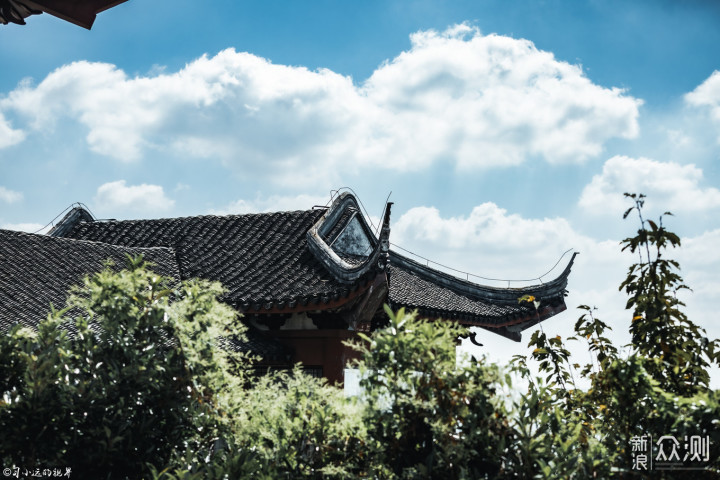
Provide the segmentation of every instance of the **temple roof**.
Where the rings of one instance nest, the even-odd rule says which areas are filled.
[[[168,268],[174,268],[178,279],[201,278],[221,282],[228,291],[222,299],[246,315],[284,315],[301,312],[338,312],[362,308],[372,317],[366,299],[372,294],[392,307],[416,310],[424,317],[453,320],[467,326],[481,327],[518,341],[521,331],[564,310],[564,298],[574,255],[562,273],[552,281],[521,288],[495,288],[468,281],[429,267],[389,250],[389,225],[390,207],[388,203],[380,231],[375,234],[366,220],[354,196],[343,192],[330,206],[301,211],[220,216],[202,216],[147,220],[97,221],[82,207],[74,208],[50,231],[50,237],[5,232],[0,247],[19,251],[8,255],[28,256],[27,267],[17,264],[4,278],[48,275],[48,291],[38,298],[33,311],[51,301],[62,306],[66,288],[52,285],[76,281],[84,273],[98,270],[105,258],[124,258],[125,253],[145,253],[148,259]],[[5,283],[0,290],[3,295],[32,297],[34,293]],[[34,258],[33,243],[44,245],[43,259]],[[517,302],[523,295],[533,295],[540,304]],[[15,300],[15,310],[21,310],[19,300]],[[66,277],[64,272],[73,272],[74,278]]]
[[[127,265],[128,256],[142,255],[156,273],[168,277],[181,278],[174,250],[162,247],[144,248],[119,246],[89,241],[60,238],[4,230],[0,230],[0,331],[5,331],[17,323],[33,328],[48,315],[51,303],[57,310],[65,307],[69,290],[73,286],[80,285],[84,276],[101,271],[108,261],[113,262],[113,269],[120,270]],[[246,334],[247,340],[224,339],[223,347],[236,351],[247,352],[262,357],[266,363],[287,363],[292,352],[282,344],[250,327]]]
[[[88,29],[92,27],[97,14],[124,2],[128,0],[0,0],[0,24],[14,23],[25,26],[25,18],[45,12],[62,19]]]
[[[4,230],[0,230],[0,329],[6,330],[12,325],[19,322],[28,327],[33,327],[48,315],[51,302],[57,309],[64,308],[70,287],[80,285],[84,276],[101,271],[109,259],[118,271],[127,265],[127,256],[143,255],[145,260],[154,264],[154,270],[159,274],[177,278],[179,274],[174,252],[166,248],[131,248],[91,242],[71,240]]]
[[[353,196],[343,195],[328,209],[272,213],[219,216],[203,216],[150,220],[106,221],[88,221],[82,208],[74,209],[51,231],[51,235],[131,247],[170,247],[176,253],[181,279],[197,278],[221,282],[228,291],[222,299],[244,313],[273,313],[308,310],[324,310],[351,300],[385,267],[377,262],[381,252],[377,240],[366,235],[367,249],[354,255],[341,246],[346,228],[335,228],[339,222],[349,223],[348,218],[359,209]],[[370,231],[362,219],[359,231]]]

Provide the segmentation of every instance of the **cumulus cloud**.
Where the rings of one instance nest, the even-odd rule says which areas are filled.
[[[140,160],[149,152],[168,151],[174,155],[218,159],[252,175],[260,170],[272,177],[296,183],[300,171],[304,178],[332,178],[333,169],[372,166],[409,171],[424,168],[438,161],[449,161],[466,168],[519,164],[534,156],[550,162],[578,162],[601,153],[604,142],[613,137],[631,138],[637,135],[638,100],[621,90],[594,85],[579,67],[555,59],[552,53],[539,50],[529,41],[494,35],[482,35],[477,29],[461,24],[444,32],[424,31],[411,36],[411,48],[381,65],[366,81],[357,86],[350,78],[323,68],[314,72],[302,67],[278,65],[257,56],[228,49],[212,57],[203,56],[173,74],[164,72],[132,77],[109,63],[76,62],[59,68],[35,86],[24,83],[0,102],[0,109],[13,112],[35,130],[50,131],[69,116],[86,130],[90,150],[124,161]]]
[[[687,104],[697,107],[705,108],[709,109],[710,116],[718,128],[720,128],[720,71],[715,71],[705,81],[691,92],[686,94],[684,98]],[[720,130],[718,133],[718,140],[720,143]]]
[[[168,210],[174,206],[174,201],[166,197],[162,186],[144,184],[131,186],[127,186],[125,180],[121,180],[103,184],[98,188],[94,201],[97,207],[106,211],[128,210],[135,212],[145,212],[150,213]]]
[[[0,149],[2,149],[14,145],[23,141],[25,137],[25,133],[22,131],[13,129],[7,120],[0,111]]]
[[[22,194],[18,192],[13,191],[2,186],[0,186],[0,201],[7,203],[13,203],[18,201],[22,199]]]
[[[597,86],[584,76],[581,67],[556,60],[552,53],[538,50],[531,41],[496,35],[482,36],[478,30],[465,25],[459,25],[440,33],[434,31],[418,32],[411,37],[413,47],[375,71],[364,87],[374,104],[382,107],[391,123],[379,125],[387,134],[388,149],[405,163],[421,163],[449,156],[465,167],[518,164],[531,155],[539,155],[551,162],[578,162],[601,153],[603,141],[613,137],[636,137],[639,100],[625,95],[625,91]],[[395,144],[398,138],[410,139]],[[416,148],[407,148],[412,141]]]
[[[622,193],[643,193],[649,196],[647,207],[652,208],[652,204],[661,205],[669,205],[671,211],[699,211],[720,207],[720,191],[714,187],[702,187],[703,171],[694,165],[682,165],[671,162],[660,162],[645,158],[632,158],[624,156],[615,156],[606,161],[601,174],[594,176],[590,183],[584,188],[579,201],[579,206],[595,214],[607,213],[614,214],[627,208],[628,204]]]

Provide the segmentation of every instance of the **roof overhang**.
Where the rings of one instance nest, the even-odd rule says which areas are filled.
[[[393,308],[405,307],[417,310],[419,314],[430,319],[438,319],[451,320],[468,327],[480,327],[515,341],[521,341],[521,332],[567,309],[564,299],[569,275],[577,253],[573,254],[565,269],[555,278],[548,282],[517,288],[499,288],[477,284],[434,269],[391,251],[389,255],[391,270],[400,268],[412,276],[423,281],[428,290],[436,291],[436,295],[454,295],[462,302],[442,306],[429,304],[421,305],[411,297],[406,298],[396,297],[392,303]],[[496,306],[501,311],[484,313],[468,308],[464,301]],[[522,296],[534,296],[539,303],[535,305],[518,302]]]
[[[24,19],[31,15],[44,12],[90,30],[98,13],[123,3],[128,0],[0,0],[0,21],[7,23],[25,24]]]

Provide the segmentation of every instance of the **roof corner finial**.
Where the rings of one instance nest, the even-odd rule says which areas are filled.
[[[65,209],[69,212],[48,232],[48,236],[59,237],[63,237],[72,230],[75,225],[82,222],[91,222],[96,221],[94,217],[83,204],[78,202]]]
[[[383,228],[387,227],[388,229],[389,227],[391,211],[391,208],[394,203],[395,202],[387,202],[383,221]]]
[[[380,244],[381,255],[378,261],[378,265],[381,269],[385,269],[389,262],[389,253],[390,243],[389,239],[390,233],[390,220],[391,208],[394,202],[387,202],[383,220],[382,228],[379,240]]]
[[[393,202],[387,202],[386,206],[380,238],[381,245],[382,251],[386,254],[389,250],[390,221],[391,209]]]

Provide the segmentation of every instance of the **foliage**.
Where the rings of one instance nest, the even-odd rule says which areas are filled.
[[[708,366],[720,360],[720,340],[709,341],[705,330],[693,323],[679,308],[685,305],[675,296],[679,290],[688,289],[678,272],[679,266],[678,262],[663,257],[663,252],[668,246],[679,247],[681,242],[677,235],[666,230],[662,223],[663,217],[672,214],[668,212],[661,216],[657,223],[643,218],[644,195],[624,194],[636,203],[624,213],[624,219],[635,209],[641,224],[636,236],[623,240],[623,249],[639,255],[639,261],[631,265],[626,279],[620,286],[629,296],[626,308],[634,310],[630,329],[634,349],[641,355],[651,360],[644,367],[666,390],[682,395],[691,395],[709,386]]]
[[[243,397],[236,427],[236,439],[244,448],[255,451],[264,465],[263,469],[270,478],[351,478],[361,470],[364,459],[366,430],[360,414],[361,408],[358,402],[346,399],[342,390],[327,384],[327,380],[314,378],[302,374],[302,370],[297,368],[292,371],[266,375],[257,379],[257,383]]]
[[[402,309],[396,313],[386,308],[390,320],[388,326],[371,337],[360,335],[366,341],[358,347],[363,355],[359,367],[366,404],[363,417],[368,430],[368,450],[371,474],[381,478],[483,478],[496,476],[502,467],[500,460],[507,446],[508,425],[495,389],[499,379],[499,370],[493,366],[485,367],[475,360],[459,363],[456,359],[456,343],[459,336],[468,335],[463,329],[445,322],[435,323],[417,320],[414,314],[406,314]]]
[[[691,322],[679,308],[684,305],[674,296],[678,290],[686,288],[677,272],[679,264],[662,256],[667,246],[679,246],[680,238],[664,229],[661,222],[645,221],[642,216],[643,195],[628,195],[636,204],[624,216],[636,209],[642,225],[636,236],[623,240],[623,248],[639,254],[641,260],[631,266],[627,277],[621,286],[630,296],[626,307],[634,312],[630,326],[632,354],[622,358],[605,334],[609,326],[594,316],[593,309],[585,305],[578,307],[585,312],[576,323],[574,341],[586,341],[592,360],[585,365],[572,364],[569,354],[560,337],[548,338],[543,331],[534,333],[529,345],[547,384],[540,386],[541,379],[529,380],[528,392],[515,405],[514,426],[518,432],[532,432],[533,439],[519,443],[526,455],[514,471],[524,471],[526,477],[539,470],[542,478],[611,478],[642,477],[642,472],[633,469],[632,439],[647,434],[657,439],[666,434],[685,440],[694,435],[710,438],[710,462],[706,472],[688,470],[652,471],[652,478],[716,478],[720,467],[720,392],[709,390],[707,368],[710,362],[717,363],[718,340],[711,342],[705,337],[705,331]],[[587,390],[577,389],[572,373],[573,368],[590,384]],[[524,356],[515,359],[514,370],[529,378]]]
[[[182,458],[175,458],[170,467],[162,471],[153,470],[153,480],[188,480],[234,478],[273,479],[316,478],[356,478],[362,475],[366,464],[365,427],[360,413],[361,405],[351,399],[346,399],[342,391],[327,384],[326,380],[309,377],[298,368],[288,372],[270,372],[258,378],[251,388],[236,392],[238,400],[233,413],[233,435],[215,452],[210,462],[185,468],[188,463]]]
[[[52,312],[35,332],[17,326],[0,338],[0,388],[4,397],[0,407],[0,457],[5,465],[46,468],[71,466],[74,474],[87,478],[137,478],[147,470],[146,463],[164,465],[175,452],[203,452],[209,449],[226,428],[223,418],[223,394],[233,388],[236,380],[225,374],[229,353],[216,347],[218,335],[228,333],[235,320],[234,311],[216,300],[222,289],[217,284],[195,281],[175,285],[150,271],[141,258],[129,259],[129,268],[116,274],[109,266],[103,271],[85,279],[83,287],[76,289],[66,309]]]

